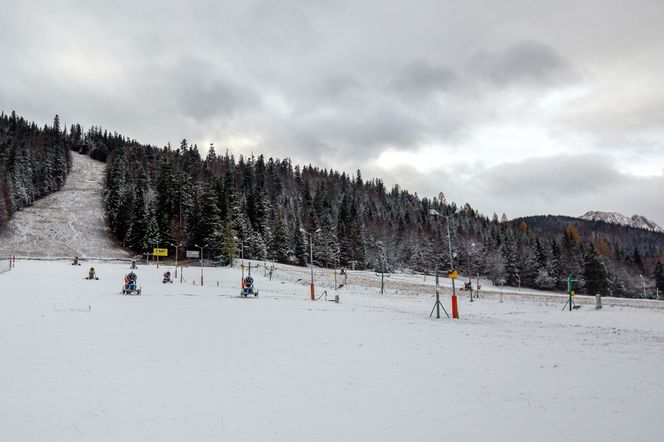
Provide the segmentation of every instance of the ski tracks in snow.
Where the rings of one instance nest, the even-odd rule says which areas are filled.
[[[105,171],[105,164],[92,159],[87,156],[72,152],[72,169],[62,189],[37,201],[33,205],[15,213],[7,228],[0,236],[0,254],[30,257],[100,257],[119,258],[128,257],[129,253],[119,247],[114,242],[106,226],[103,202]]]

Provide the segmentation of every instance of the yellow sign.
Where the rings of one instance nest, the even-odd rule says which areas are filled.
[[[166,248],[154,248],[153,251],[153,255],[156,256],[168,256],[168,249]]]
[[[458,277],[458,273],[455,269],[454,271],[449,272],[448,275],[449,278],[454,279]]]

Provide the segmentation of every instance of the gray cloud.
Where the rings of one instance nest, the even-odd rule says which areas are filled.
[[[492,194],[498,207],[504,207],[512,217],[530,214],[566,214],[576,216],[591,210],[619,211],[629,215],[639,213],[659,222],[664,219],[664,206],[658,203],[660,195],[664,194],[664,175],[657,177],[635,177],[618,171],[603,155],[567,155],[530,159],[501,165],[490,168],[474,178],[480,180],[479,193]]]
[[[170,72],[168,82],[177,86],[174,92],[178,108],[183,115],[198,120],[205,120],[215,118],[228,118],[234,116],[237,112],[248,111],[256,111],[260,106],[260,100],[258,94],[248,87],[226,78],[228,76],[214,65],[203,60],[193,60],[183,65],[178,65]]]
[[[349,1],[252,0],[245,2],[194,0],[186,5],[168,0],[140,2],[59,1],[55,2],[5,2],[0,17],[0,50],[3,62],[0,107],[44,124],[57,113],[68,122],[103,126],[148,143],[162,145],[186,138],[204,147],[211,141],[238,154],[253,151],[333,168],[366,169],[365,176],[378,175],[426,196],[442,192],[490,212],[504,210],[512,215],[541,211],[575,214],[581,209],[599,208],[638,212],[648,198],[630,197],[634,189],[661,189],[664,161],[664,97],[661,93],[664,5],[654,0],[592,0],[580,3],[571,0],[534,4],[525,0],[460,2],[423,0],[414,9],[409,2]],[[398,151],[403,164],[375,164],[386,151]],[[434,172],[413,167],[413,161],[446,165]],[[571,204],[567,194],[586,195]]]
[[[408,94],[420,95],[444,91],[454,84],[456,80],[456,75],[453,69],[446,66],[435,66],[425,61],[422,60],[406,65],[394,80],[394,85],[400,92]]]
[[[470,61],[470,68],[477,74],[501,86],[519,84],[552,86],[579,78],[578,74],[574,72],[571,64],[552,47],[538,42],[526,40],[513,45],[503,52],[493,53],[486,51],[482,51],[472,57]]]
[[[664,174],[650,177],[636,177],[620,172],[601,155],[561,155],[510,162],[486,168],[468,164],[441,168],[424,173],[413,167],[403,166],[387,173],[387,185],[399,183],[402,188],[419,191],[421,196],[435,196],[442,190],[449,200],[461,204],[467,202],[487,215],[506,213],[510,218],[538,214],[557,214],[578,216],[589,210],[618,211],[628,215],[637,213],[645,216],[661,225],[664,218],[664,205],[659,203],[664,192]]]

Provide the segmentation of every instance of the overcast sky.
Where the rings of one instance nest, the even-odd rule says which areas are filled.
[[[452,1],[326,1],[322,0],[170,1],[0,1],[0,109],[46,124],[57,112],[65,122],[98,125],[153,145],[178,144],[183,137],[205,149],[210,142],[237,155],[255,153],[351,172],[361,168],[364,178],[378,177],[423,196],[434,196],[443,191],[449,201],[467,202],[489,216],[494,212],[512,217],[533,214],[581,215],[588,210],[618,211],[627,215],[642,214],[664,227],[664,0]]]

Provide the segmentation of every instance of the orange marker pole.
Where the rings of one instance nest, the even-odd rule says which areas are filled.
[[[452,317],[455,319],[459,319],[458,308],[457,300],[457,296],[456,295],[452,295],[451,299],[452,301],[452,313],[453,313]]]

